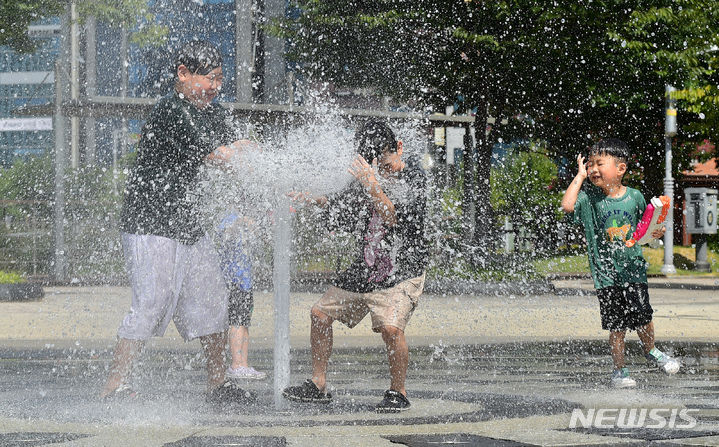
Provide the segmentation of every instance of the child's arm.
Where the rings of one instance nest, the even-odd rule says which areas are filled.
[[[314,196],[308,192],[294,191],[288,192],[287,196],[293,200],[299,202],[303,202],[316,205],[322,207],[327,204],[327,196]]]
[[[238,140],[230,144],[217,147],[214,151],[207,155],[206,160],[210,162],[228,163],[235,156],[243,152],[251,150],[256,150],[259,148],[257,144],[249,140]]]
[[[565,213],[572,213],[573,211],[582,185],[587,176],[586,165],[584,161],[584,157],[580,154],[577,156],[578,168],[578,172],[577,174],[567,189],[561,201],[562,208]]]
[[[370,195],[375,209],[380,215],[385,223],[390,226],[394,226],[397,222],[397,217],[395,207],[389,198],[385,194],[375,176],[375,172],[374,167],[369,164],[361,155],[358,155],[353,162],[348,172],[360,181]]]

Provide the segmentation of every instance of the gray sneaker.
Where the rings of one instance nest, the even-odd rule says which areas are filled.
[[[625,367],[619,370],[614,370],[611,380],[612,386],[616,388],[630,388],[636,386],[636,381],[630,377],[628,368]]]
[[[245,367],[241,366],[237,368],[228,367],[228,368],[225,374],[226,378],[235,379],[242,379],[261,380],[266,378],[266,373],[256,370],[252,367]]]

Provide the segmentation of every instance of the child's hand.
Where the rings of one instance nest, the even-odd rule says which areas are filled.
[[[261,150],[258,144],[252,141],[245,139],[241,140],[237,140],[230,144],[231,148],[239,152],[248,151],[259,151]]]
[[[314,197],[308,192],[295,191],[291,191],[286,195],[294,201],[301,202],[322,206],[327,203],[327,198],[324,196]]]
[[[662,226],[660,229],[656,230],[651,234],[652,238],[657,239],[659,239],[663,237],[666,231],[666,226]]]
[[[376,159],[371,166],[360,154],[354,160],[348,171],[352,175],[359,180],[362,185],[369,190],[375,187],[378,183],[375,175]]]
[[[578,167],[578,171],[577,175],[581,177],[582,179],[586,179],[587,177],[587,168],[586,170],[587,165],[584,160],[586,159],[580,154],[578,154],[577,159]]]

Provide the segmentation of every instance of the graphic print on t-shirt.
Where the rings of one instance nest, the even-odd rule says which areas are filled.
[[[632,224],[632,215],[627,211],[620,209],[615,209],[606,212],[604,215],[600,216],[600,228],[604,228],[605,230],[607,241],[612,242],[624,242],[631,230]]]
[[[379,214],[373,208],[372,213],[365,236],[364,258],[365,262],[370,269],[370,273],[369,280],[373,282],[381,282],[391,274],[394,268],[394,262],[387,250],[387,244],[383,242],[387,231]]]

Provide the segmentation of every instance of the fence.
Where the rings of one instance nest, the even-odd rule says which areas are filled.
[[[51,224],[48,211],[50,204],[45,201],[28,201],[0,200],[0,215],[2,222],[0,229],[0,269],[5,270],[22,272],[31,275],[36,278],[46,278],[48,274],[49,263],[53,257],[52,252],[52,237]]]
[[[110,189],[106,180],[98,183],[69,165],[68,160],[83,160],[82,156],[72,155],[91,146],[89,138],[101,130],[105,134],[112,133],[113,129],[95,127],[100,119],[109,117],[128,120],[146,116],[154,104],[152,99],[95,97],[77,101],[68,101],[55,111],[56,152],[53,169],[69,169],[85,179],[76,181],[55,175],[55,191],[61,190],[65,199],[63,204],[44,202],[44,210],[49,212],[41,218],[31,209],[22,212],[16,211],[21,204],[6,202],[2,213],[13,215],[2,236],[0,257],[5,263],[42,278],[52,277],[55,281],[108,282],[123,282],[124,276],[117,224],[121,187],[115,177]],[[448,168],[440,163],[435,166],[433,174],[438,183],[432,189],[430,212],[430,237],[433,250],[433,265],[442,267],[452,264],[465,248],[472,243],[473,219],[462,219],[461,215],[438,204],[447,188],[457,188],[454,184],[447,184]],[[229,103],[225,105],[239,117],[275,131],[281,131],[314,114],[311,110],[295,106]],[[428,146],[433,126],[461,126],[469,128],[475,117],[459,116],[423,116],[414,114],[379,110],[362,110],[342,109],[339,114],[348,118],[378,116],[398,122],[414,121],[428,130]],[[497,228],[501,238],[485,256],[515,251],[536,251],[545,238],[545,233],[518,228]],[[298,249],[298,270],[308,274],[321,269],[332,269],[342,261],[343,252],[333,252],[330,244],[320,244],[326,252],[314,253],[304,248]],[[75,139],[70,134],[76,130],[65,120],[69,116],[80,118],[84,131]],[[473,208],[471,192],[463,191],[455,195],[463,207]],[[51,112],[49,107],[38,107],[32,113],[45,114]],[[314,268],[307,259],[323,259]],[[563,243],[555,237],[550,245],[559,246]],[[467,147],[468,154],[472,153],[474,147]],[[114,129],[119,136],[124,130]],[[473,144],[471,139],[464,144]],[[32,228],[25,231],[21,227]]]

